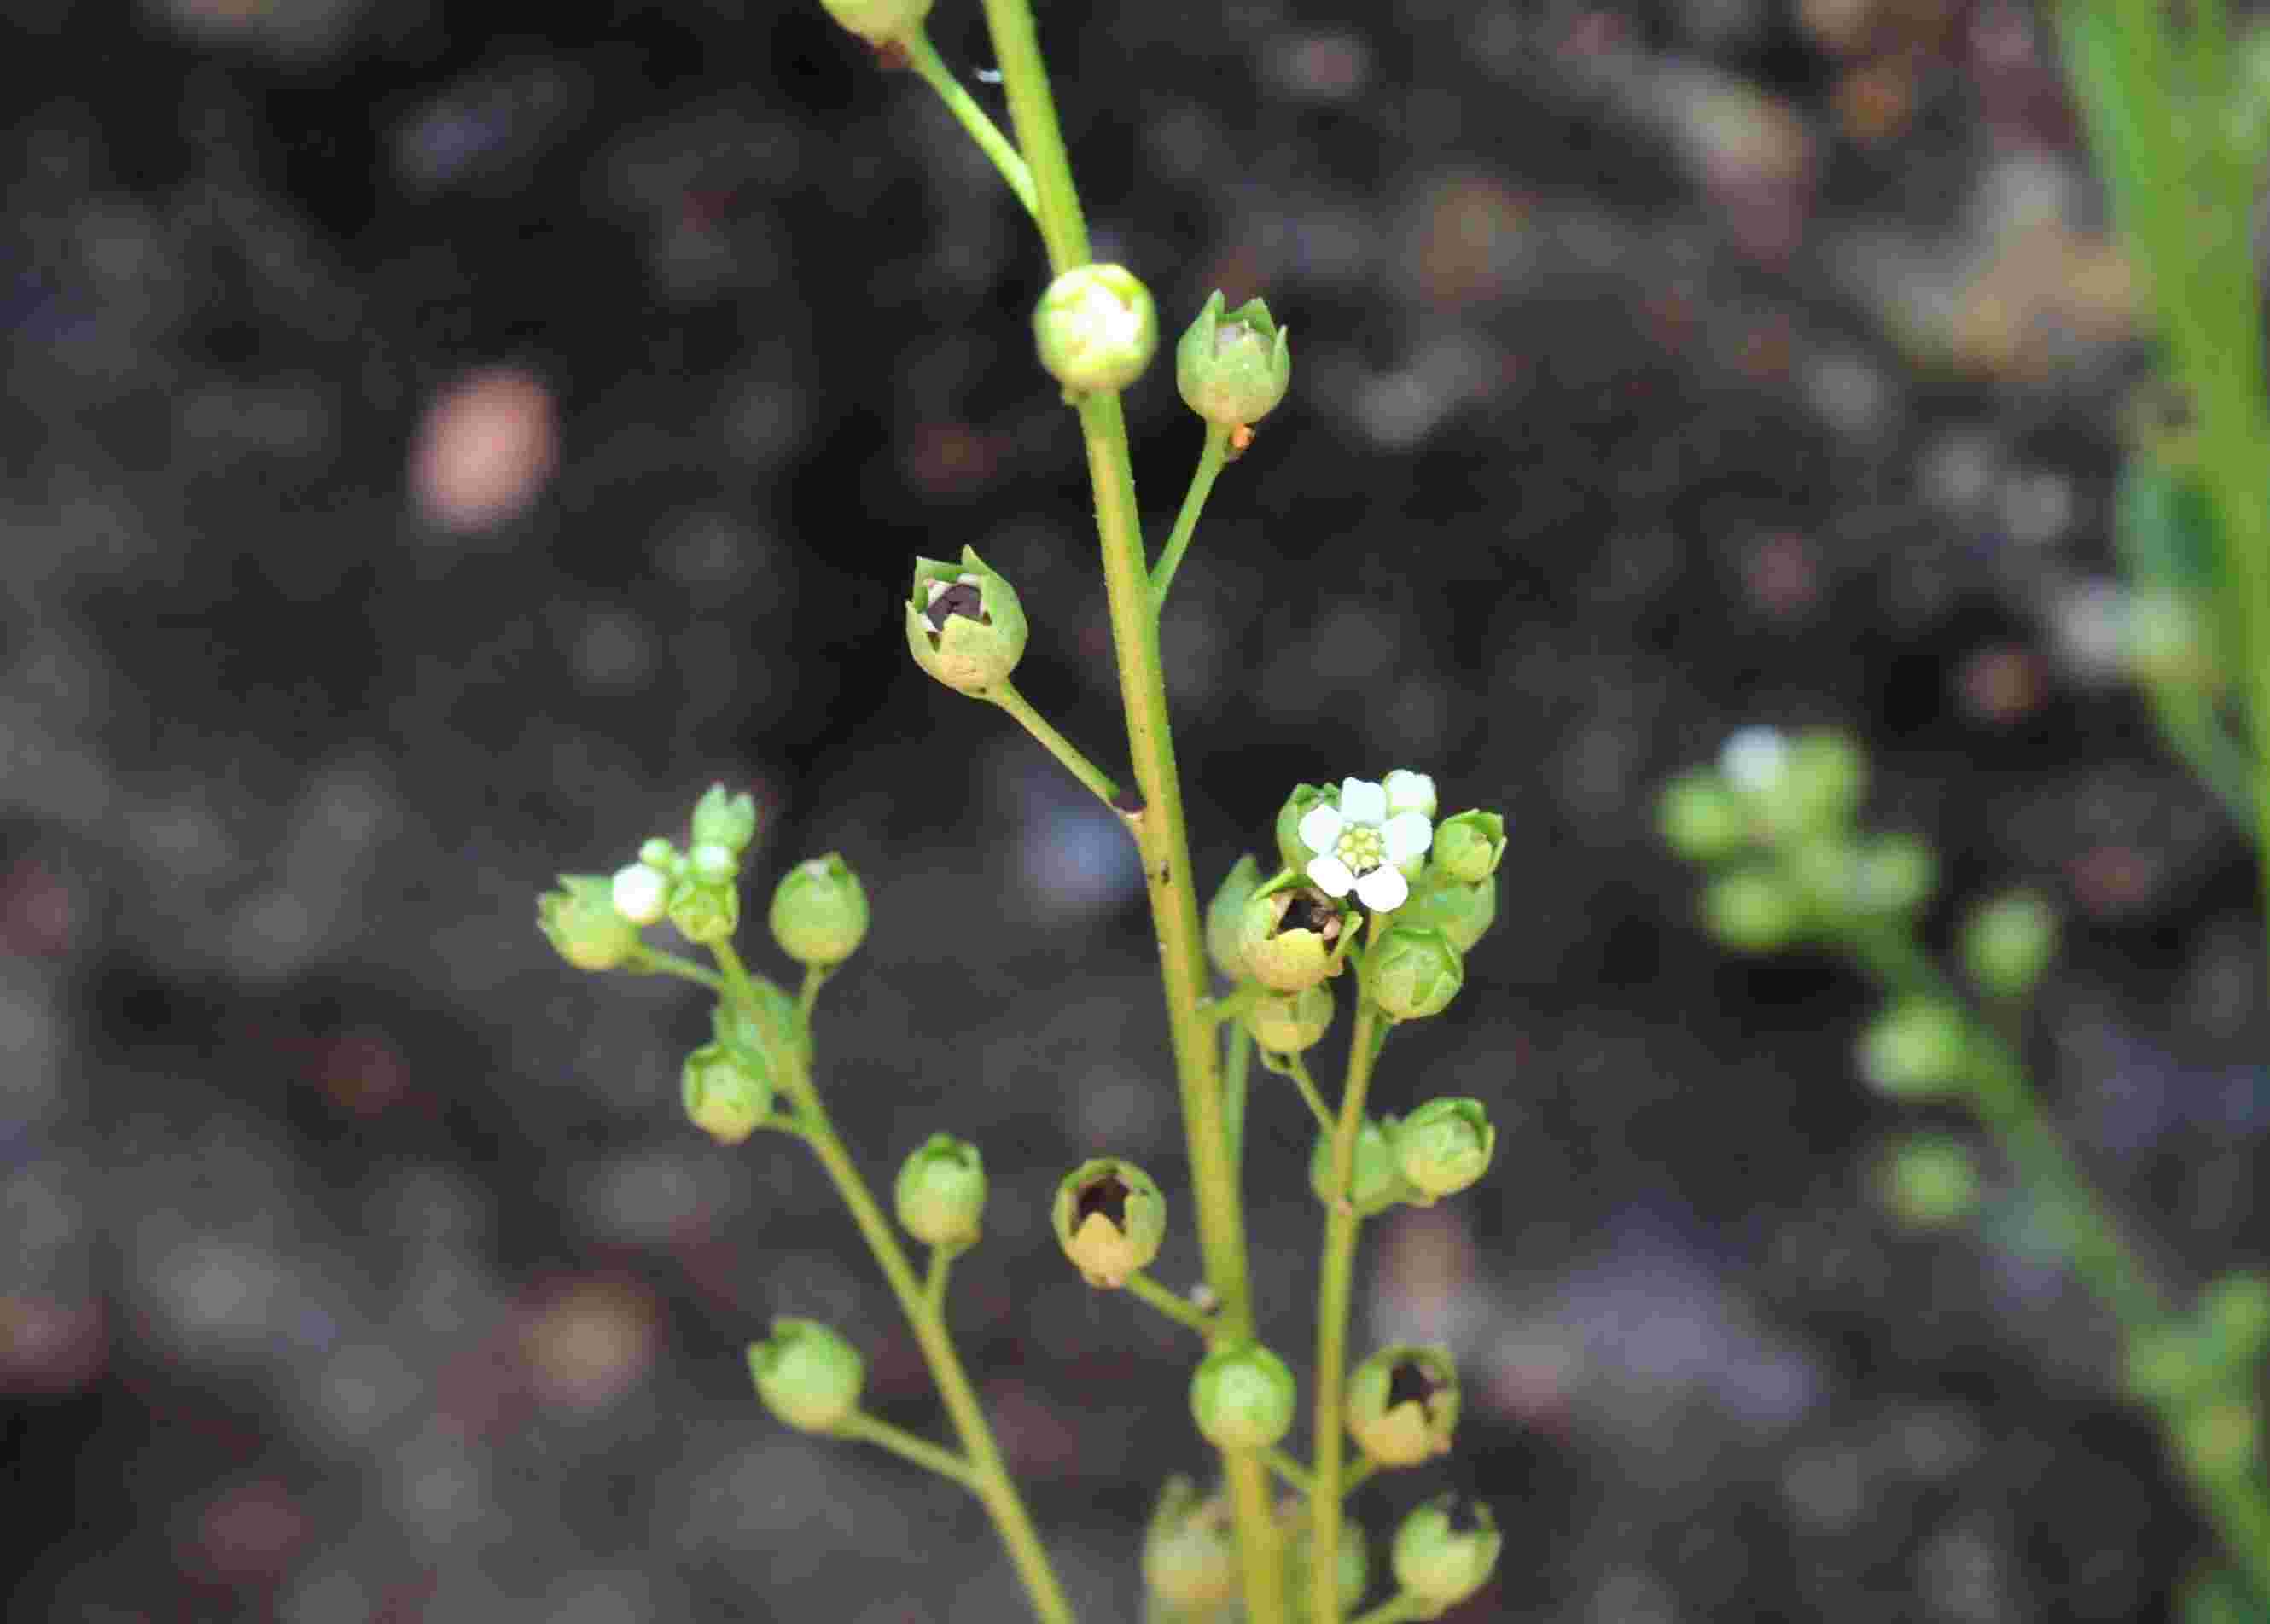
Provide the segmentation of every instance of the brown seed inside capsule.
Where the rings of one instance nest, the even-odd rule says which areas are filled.
[[[925,612],[934,631],[942,629],[946,619],[952,613],[983,621],[982,597],[980,589],[967,582],[957,582],[948,587],[933,599]]]
[[[1089,1216],[1100,1213],[1116,1227],[1125,1231],[1125,1204],[1132,1192],[1131,1187],[1116,1174],[1109,1174],[1081,1187],[1076,1197],[1073,1227],[1076,1232]]]
[[[1387,1406],[1390,1410],[1405,1402],[1416,1402],[1426,1411],[1433,1395],[1445,1386],[1416,1360],[1399,1361],[1391,1368],[1387,1395]]]
[[[1316,931],[1329,942],[1338,936],[1340,922],[1339,911],[1322,901],[1312,893],[1303,892],[1295,894],[1287,908],[1279,927],[1280,932],[1302,930]]]

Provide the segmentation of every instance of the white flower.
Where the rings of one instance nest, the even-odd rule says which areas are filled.
[[[1720,768],[1737,789],[1752,793],[1766,793],[1779,782],[1787,765],[1789,746],[1779,730],[1764,725],[1751,725],[1740,729],[1729,736],[1721,752]]]
[[[1311,808],[1300,821],[1297,834],[1306,848],[1316,855],[1306,867],[1309,879],[1336,900],[1354,890],[1362,906],[1378,914],[1394,910],[1407,900],[1410,886],[1398,866],[1423,855],[1432,843],[1432,823],[1427,813],[1414,809],[1390,812],[1390,796],[1383,784],[1351,778],[1342,781],[1338,807],[1321,805]]]
[[[1416,812],[1431,820],[1438,809],[1435,782],[1429,775],[1404,769],[1396,769],[1387,774],[1383,782],[1390,812]]]
[[[668,883],[664,874],[643,864],[634,864],[616,872],[611,884],[611,898],[617,911],[626,918],[642,926],[657,923],[665,913]]]

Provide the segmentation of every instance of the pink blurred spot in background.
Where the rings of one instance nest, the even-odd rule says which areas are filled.
[[[555,471],[558,460],[558,431],[554,399],[545,386],[522,369],[503,366],[471,373],[444,388],[429,404],[416,433],[407,476],[412,497],[427,520],[448,530],[477,532],[492,529],[520,515],[540,493]]]

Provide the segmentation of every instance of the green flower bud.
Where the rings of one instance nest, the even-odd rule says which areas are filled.
[[[753,842],[757,825],[757,813],[753,797],[746,792],[730,796],[723,783],[713,784],[699,800],[692,818],[691,840],[694,845],[716,844],[738,856]]]
[[[2266,1347],[2270,1347],[2270,1281],[2256,1272],[2228,1274],[2214,1282],[2203,1297],[2201,1309],[2211,1343],[2226,1356],[2234,1368],[2244,1369],[2258,1363]]]
[[[1912,1100],[1947,1098],[1961,1093],[1967,1080],[1970,1060],[1968,1028],[1962,1012],[1953,1005],[1933,997],[1910,997],[1896,1002],[1864,1029],[1858,1056],[1862,1074],[1872,1085],[1888,1095]]]
[[[726,884],[738,878],[739,868],[738,856],[733,849],[721,842],[709,842],[694,844],[686,854],[685,866],[686,874],[697,881],[712,886]]]
[[[1181,1608],[1199,1608],[1228,1601],[1239,1591],[1239,1556],[1231,1510],[1221,1496],[1201,1497],[1190,1478],[1177,1476],[1168,1479],[1146,1531],[1141,1564],[1146,1584],[1154,1594]]]
[[[1060,1181],[1053,1209],[1053,1225],[1061,1247],[1092,1287],[1116,1288],[1156,1257],[1167,1229],[1165,1201],[1157,1185],[1142,1169],[1125,1161],[1106,1158],[1088,1161]]]
[[[1883,1202],[1894,1217],[1917,1228],[1940,1228],[1964,1221],[1977,1210],[1981,1179],[1970,1147],[1961,1140],[1942,1133],[1919,1133],[1903,1139],[1889,1149],[1881,1164],[1880,1184]]]
[[[1281,1359],[1258,1343],[1244,1342],[1218,1346],[1200,1361],[1191,1384],[1191,1409],[1202,1436],[1222,1450],[1261,1450],[1275,1446],[1288,1433],[1294,1417],[1297,1396],[1294,1375]]]
[[[918,557],[904,612],[909,648],[918,664],[932,677],[956,691],[977,697],[1010,675],[1022,656],[1028,637],[1026,617],[1013,589],[965,545],[960,565]]]
[[[782,879],[773,898],[768,922],[776,942],[790,958],[809,966],[829,967],[847,960],[864,938],[869,924],[868,903],[861,882],[838,853],[831,853],[800,864]]]
[[[1814,730],[1800,735],[1790,746],[1783,782],[1772,800],[1769,819],[1778,827],[1795,833],[1826,831],[1849,826],[1865,792],[1867,764],[1860,746],[1849,734],[1831,730]]]
[[[857,1411],[864,1385],[864,1361],[859,1351],[832,1329],[816,1322],[795,1318],[775,1318],[768,1341],[750,1345],[747,1361],[759,1396],[776,1418],[795,1429],[817,1433],[831,1432]]]
[[[1447,1348],[1399,1345],[1379,1350],[1361,1362],[1350,1376],[1345,1402],[1347,1428],[1366,1455],[1384,1467],[1408,1467],[1449,1452],[1460,1407],[1460,1391],[1454,1363]]]
[[[690,876],[675,882],[671,890],[667,911],[669,921],[687,941],[703,946],[730,940],[738,927],[739,917],[738,887],[730,883],[717,884]]]
[[[1358,1131],[1348,1199],[1358,1216],[1369,1218],[1399,1204],[1421,1200],[1421,1193],[1405,1178],[1397,1163],[1392,1140],[1398,1124],[1391,1116],[1383,1122],[1367,1117]],[[1309,1181],[1313,1193],[1330,1208],[1337,1194],[1332,1183],[1332,1137],[1321,1132],[1316,1140],[1309,1162]]]
[[[931,8],[932,0],[822,0],[827,11],[841,26],[879,47],[906,38],[923,25]]]
[[[1458,993],[1463,982],[1463,958],[1443,931],[1396,922],[1369,951],[1365,964],[1365,989],[1380,1012],[1395,1020],[1419,1019],[1440,1013]]]
[[[980,1239],[982,1216],[987,1195],[987,1181],[979,1151],[974,1145],[938,1132],[907,1158],[899,1171],[894,1188],[894,1207],[900,1224],[916,1239],[933,1247],[965,1247]]]
[[[1232,982],[1243,981],[1246,975],[1238,933],[1243,909],[1259,882],[1259,864],[1250,855],[1241,857],[1215,893],[1209,904],[1205,926],[1206,952],[1216,972]]]
[[[1459,1192],[1477,1182],[1487,1169],[1494,1153],[1495,1132],[1481,1103],[1467,1097],[1430,1099],[1401,1121],[1390,1138],[1400,1173],[1414,1188],[1431,1199]]]
[[[1320,1041],[1331,1025],[1335,1005],[1329,987],[1320,983],[1294,994],[1270,996],[1246,1011],[1243,1018],[1249,1031],[1264,1049],[1280,1054],[1300,1053]]]
[[[611,879],[594,875],[560,875],[560,889],[543,894],[538,903],[538,928],[558,953],[575,968],[601,972],[620,967],[640,946],[639,926],[619,912],[612,902]]]
[[[1276,841],[1283,865],[1296,874],[1304,874],[1313,854],[1301,839],[1297,829],[1303,816],[1318,805],[1338,807],[1339,792],[1338,785],[1318,786],[1303,783],[1296,786],[1279,812],[1275,826]]]
[[[1424,872],[1408,901],[1395,915],[1399,924],[1440,930],[1460,953],[1472,950],[1494,922],[1497,907],[1498,881],[1493,877],[1471,883],[1460,881],[1437,867]]]
[[[2032,993],[2057,951],[2059,929],[2057,914],[2046,899],[2035,892],[2019,891],[2005,894],[1976,909],[1964,924],[1960,943],[1968,974],[1984,994],[1992,998],[2021,998]]]
[[[1897,833],[1875,837],[1861,846],[1849,872],[1851,902],[1854,908],[1875,915],[1909,914],[1923,907],[1933,894],[1937,879],[1937,858],[1927,841],[1911,834]]]
[[[1208,298],[1198,316],[1179,339],[1176,351],[1177,389],[1191,409],[1211,424],[1231,428],[1255,424],[1276,407],[1287,391],[1290,372],[1287,333],[1273,322],[1264,300],[1257,297],[1225,316],[1225,298],[1218,289]]]
[[[1087,264],[1063,272],[1047,288],[1035,312],[1035,327],[1042,367],[1072,397],[1093,391],[1121,389],[1139,377],[1156,351],[1158,337],[1155,311],[1150,293],[1132,273],[1116,264]]]
[[[1752,823],[1742,800],[1716,770],[1698,769],[1678,775],[1665,787],[1658,805],[1658,827],[1667,845],[1680,856],[1697,863],[1716,863],[1739,853],[1749,841]]]
[[[1391,1550],[1392,1568],[1400,1588],[1429,1607],[1448,1608],[1474,1594],[1487,1583],[1496,1562],[1502,1541],[1488,1507],[1447,1494],[1412,1511],[1398,1527]]]
[[[1702,894],[1702,916],[1709,932],[1736,953],[1769,953],[1788,945],[1798,935],[1805,916],[1788,886],[1771,871],[1762,868],[1744,868],[1711,877]]]
[[[1337,970],[1352,939],[1346,916],[1339,905],[1314,887],[1289,886],[1285,889],[1250,898],[1241,916],[1238,939],[1241,958],[1249,974],[1264,986],[1280,993],[1297,992],[1318,984]]]
[[[1473,884],[1490,879],[1496,872],[1506,849],[1505,819],[1500,813],[1475,809],[1457,814],[1435,826],[1430,856],[1433,865],[1451,879]]]
[[[714,1042],[692,1051],[682,1066],[682,1099],[689,1121],[723,1145],[732,1146],[745,1142],[764,1122],[769,1113],[773,1089],[764,1068],[735,1046]]]
[[[1298,1501],[1287,1501],[1280,1508],[1280,1521],[1286,1548],[1288,1596],[1304,1599],[1310,1594],[1314,1532],[1305,1504]],[[1367,1540],[1362,1525],[1352,1517],[1343,1516],[1336,1546],[1338,1600],[1343,1615],[1352,1611],[1364,1591],[1370,1576]]]

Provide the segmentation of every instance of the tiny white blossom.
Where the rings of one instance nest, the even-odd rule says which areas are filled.
[[[617,912],[641,926],[657,923],[665,914],[668,882],[661,872],[642,864],[634,864],[616,872],[611,884],[611,897]]]
[[[1391,812],[1389,794],[1382,784],[1352,778],[1343,780],[1338,806],[1320,805],[1311,808],[1299,822],[1299,839],[1315,856],[1306,867],[1309,879],[1329,895],[1340,899],[1353,890],[1364,908],[1378,913],[1392,911],[1408,900],[1409,884],[1398,866],[1424,855],[1432,842],[1432,822],[1426,813],[1413,809]]]
[[[1721,752],[1720,765],[1723,772],[1737,789],[1754,794],[1770,790],[1780,780],[1786,768],[1789,753],[1788,744],[1778,730],[1765,725],[1750,725],[1738,730],[1728,738]]]
[[[1416,812],[1431,819],[1435,816],[1438,805],[1435,783],[1430,775],[1404,769],[1397,769],[1386,774],[1383,784],[1391,812]]]

